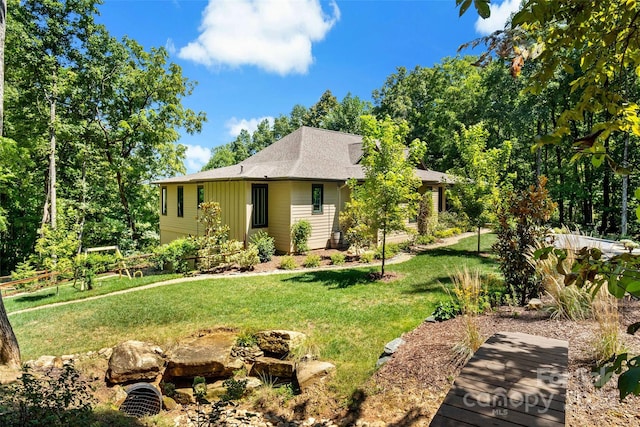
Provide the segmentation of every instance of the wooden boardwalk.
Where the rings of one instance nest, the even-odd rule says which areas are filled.
[[[568,341],[559,340],[520,333],[497,333],[488,339],[466,364],[455,381],[429,426],[565,426],[565,399],[567,376],[568,350]]]

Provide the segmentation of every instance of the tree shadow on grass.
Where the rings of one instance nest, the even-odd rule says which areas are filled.
[[[438,266],[438,258],[448,258],[447,264],[451,264],[451,259],[459,258],[460,262],[454,263],[459,266],[463,266],[465,260],[474,259],[480,261],[480,265],[496,265],[495,261],[489,257],[487,252],[478,253],[474,251],[452,249],[446,247],[432,250],[416,255],[415,262],[419,262],[422,257],[429,257],[429,263]],[[413,294],[433,292],[437,291],[444,292],[444,288],[450,288],[453,283],[450,276],[455,270],[448,271],[443,269],[438,276],[430,278],[431,279],[412,284],[412,289],[405,291],[404,294]]]
[[[330,289],[343,289],[358,285],[370,283],[374,282],[371,277],[372,270],[350,270],[324,271],[316,271],[308,272],[285,279],[282,281],[297,283],[311,283],[316,282]]]
[[[52,297],[56,296],[55,291],[54,293],[40,294],[29,295],[25,295],[15,298],[16,303],[17,302],[33,302],[38,301]]]

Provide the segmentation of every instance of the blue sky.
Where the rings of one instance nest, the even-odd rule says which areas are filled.
[[[289,113],[296,103],[310,108],[328,88],[340,100],[348,93],[369,101],[374,89],[381,88],[387,77],[400,66],[411,69],[418,65],[428,67],[440,62],[443,57],[455,55],[459,45],[504,26],[506,20],[519,4],[519,0],[498,0],[493,2],[491,19],[482,20],[471,10],[460,19],[453,0],[109,0],[104,0],[99,19],[115,37],[129,36],[147,48],[165,46],[171,54],[171,60],[182,67],[184,76],[198,82],[193,94],[184,101],[185,107],[206,112],[208,119],[201,133],[193,136],[185,134],[179,142],[188,146],[186,164],[189,173],[198,171],[209,158],[211,148],[232,141],[242,128],[252,131],[261,119]]]

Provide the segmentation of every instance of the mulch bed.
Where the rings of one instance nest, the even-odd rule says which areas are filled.
[[[460,338],[463,329],[461,317],[443,322],[437,323],[423,323],[419,327],[403,336],[406,342],[390,360],[374,374],[368,385],[369,396],[362,400],[359,410],[365,420],[383,420],[393,426],[409,425],[427,427],[461,368],[453,363],[452,345]],[[630,396],[620,403],[615,378],[601,389],[595,389],[590,371],[595,363],[593,356],[593,345],[598,325],[594,320],[577,321],[557,320],[549,319],[546,313],[504,307],[495,312],[478,317],[478,323],[483,335],[487,337],[497,332],[521,332],[569,341],[569,355],[566,418],[567,425],[578,426],[640,426],[640,397]],[[621,322],[620,332],[629,353],[640,354],[640,336],[626,335],[625,326],[640,319],[640,302],[625,300],[620,304]]]

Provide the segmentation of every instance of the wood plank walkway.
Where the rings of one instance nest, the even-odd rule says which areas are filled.
[[[565,426],[565,400],[567,377],[568,351],[568,341],[553,339],[521,333],[496,333],[486,341],[466,364],[455,381],[431,423],[431,427],[448,426]]]

